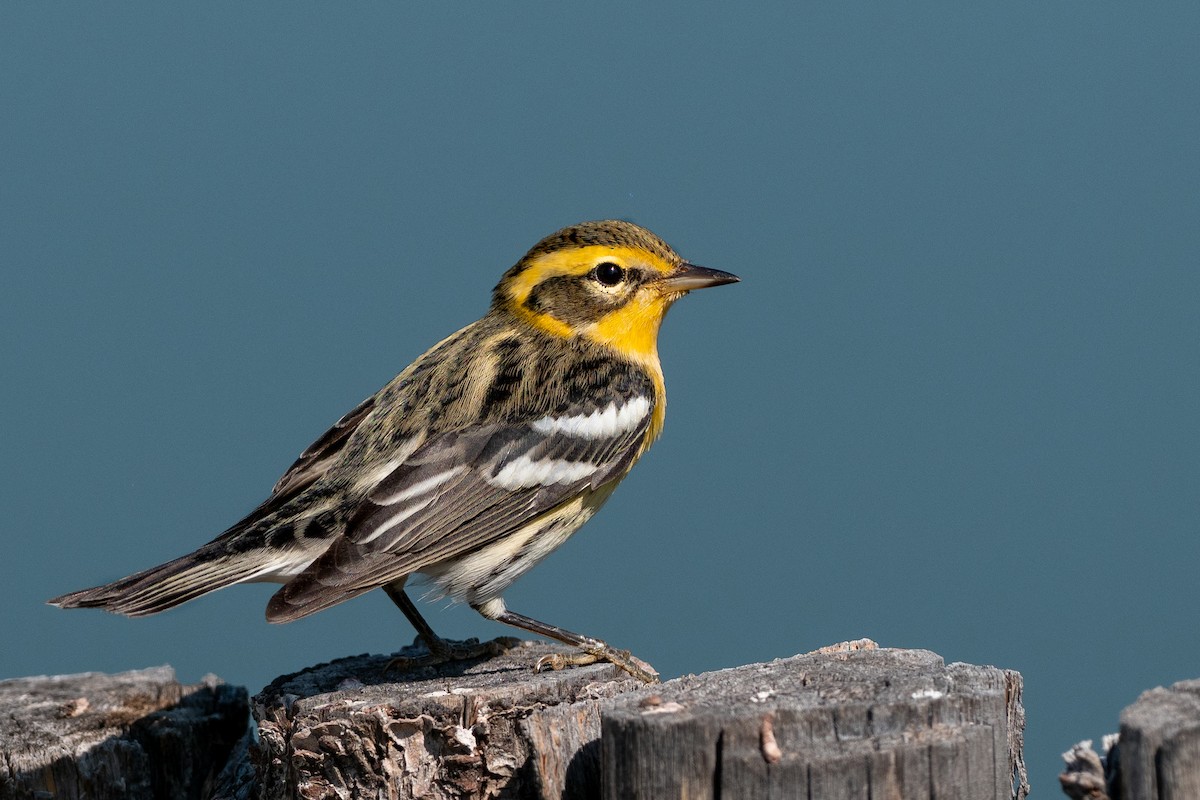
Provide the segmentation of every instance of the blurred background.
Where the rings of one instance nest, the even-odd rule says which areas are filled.
[[[742,284],[688,297],[670,314],[660,344],[671,398],[665,435],[596,520],[507,594],[510,608],[629,647],[669,677],[780,657],[859,637],[1021,671],[1026,681],[1027,754],[1036,796],[1057,795],[1058,752],[1116,728],[1118,711],[1150,687],[1200,675],[1198,348],[1200,341],[1200,6],[1194,3],[825,4],[269,4],[211,3],[189,8],[151,3],[5,5],[0,12],[0,333],[3,535],[0,677],[173,665],[185,681],[213,672],[254,692],[278,675],[344,655],[393,651],[415,635],[381,592],[284,627],[262,619],[271,585],[240,586],[141,621],[44,606],[47,597],[118,578],[194,549],[251,509],[307,443],[439,338],[481,315],[497,277],[545,233],[584,219],[623,217],[651,227],[692,261],[739,273]],[[452,638],[511,633],[464,607],[425,605],[434,628]]]

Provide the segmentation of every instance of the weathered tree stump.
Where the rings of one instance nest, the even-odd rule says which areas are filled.
[[[223,767],[235,742],[243,735],[248,721],[246,691],[210,677],[195,687],[180,685],[169,666],[110,675],[94,673],[48,677],[32,677],[0,681],[0,799],[41,798],[104,800],[114,799],[186,798],[196,800],[207,797],[217,771]]]
[[[1119,760],[1117,771],[1117,796],[1126,800],[1165,800],[1177,798],[1200,798],[1200,679],[1178,682],[1168,689],[1156,688],[1143,693],[1134,704],[1123,710],[1120,717]]]
[[[274,800],[285,798],[398,797],[447,798],[567,798],[597,796],[599,781],[600,702],[640,685],[612,665],[602,664],[556,672],[533,673],[533,664],[544,654],[572,651],[557,646],[525,642],[507,653],[485,661],[455,663],[384,673],[387,657],[365,656],[343,659],[276,680],[251,701],[261,740],[249,752],[257,770],[256,785],[249,795],[243,787],[232,794]]]
[[[1067,766],[1060,779],[1064,793],[1075,799],[1098,800],[1175,800],[1200,798],[1200,678],[1176,683],[1168,689],[1159,687],[1145,692],[1120,714],[1120,736],[1105,736],[1106,757],[1102,760],[1092,749],[1090,741],[1080,742],[1064,755]]]
[[[5,748],[0,774],[0,797],[170,797],[268,800],[361,797],[485,798],[829,798],[1023,798],[1021,676],[993,668],[951,664],[926,651],[879,650],[870,642],[851,643],[800,656],[643,686],[608,664],[537,674],[531,669],[539,658],[564,648],[526,642],[495,658],[386,671],[387,656],[346,658],[277,679],[250,702],[258,735],[246,732],[244,692],[211,681],[193,689],[176,684],[168,667],[123,675],[25,679],[0,683],[0,701],[17,710],[0,730]]]
[[[602,714],[603,798],[755,798],[892,799],[945,798],[1003,800],[1027,794],[1022,753],[1023,717],[1020,676],[1015,672],[963,664],[945,665],[941,657],[926,651],[877,649],[869,641],[780,660],[679,679],[623,695],[605,705]]]
[[[872,643],[856,643],[778,661],[684,678],[645,688],[606,665],[534,675],[533,661],[558,647],[529,644],[497,659],[466,665],[440,665],[420,674],[382,674],[382,657],[346,659],[276,681],[253,701],[262,739],[255,753],[258,798],[366,796],[561,798],[759,797],[886,798],[956,797],[965,800],[1023,797],[1026,791],[1021,749],[1023,722],[1020,676],[994,668],[945,663],[926,651],[877,650]]]

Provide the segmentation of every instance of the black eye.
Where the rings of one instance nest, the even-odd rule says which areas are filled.
[[[624,280],[625,276],[625,270],[617,264],[612,262],[605,262],[598,265],[593,272],[595,279],[603,285],[610,287],[615,286]]]

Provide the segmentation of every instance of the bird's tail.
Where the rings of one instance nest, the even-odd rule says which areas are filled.
[[[155,614],[230,585],[255,579],[265,572],[264,565],[254,559],[215,555],[202,548],[193,553],[102,586],[73,592],[51,599],[47,603],[63,608],[98,608],[133,617]]]

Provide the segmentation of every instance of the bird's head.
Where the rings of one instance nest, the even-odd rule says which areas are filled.
[[[620,219],[581,223],[563,229],[541,240],[505,275],[494,291],[493,307],[507,312],[541,329],[563,337],[582,336],[613,347],[631,356],[650,356],[656,351],[657,332],[669,306],[689,291],[739,281],[736,275],[690,264],[651,231]]]

